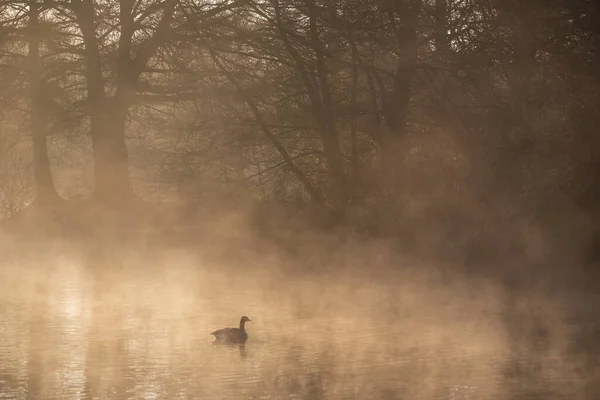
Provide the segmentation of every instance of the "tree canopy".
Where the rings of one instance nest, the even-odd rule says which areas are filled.
[[[504,224],[555,226],[554,235],[564,235],[565,220],[576,230],[599,216],[599,139],[600,9],[593,0],[268,0],[100,0],[0,0],[0,213],[6,218],[36,199],[41,203],[88,197],[115,208],[132,199],[203,201],[216,198],[243,197],[250,201],[311,209],[364,231],[441,240],[447,236],[470,242]]]

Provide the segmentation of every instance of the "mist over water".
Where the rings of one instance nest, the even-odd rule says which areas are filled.
[[[585,309],[585,302],[597,301],[599,296],[576,299],[567,291],[530,288],[524,293],[511,292],[493,280],[461,277],[454,278],[410,266],[387,273],[357,273],[328,265],[328,272],[289,273],[273,261],[269,266],[257,259],[240,265],[178,250],[158,256],[107,257],[102,263],[90,256],[57,255],[38,261],[10,259],[0,270],[0,383],[2,398],[17,399],[171,399],[232,398],[365,399],[591,399],[598,395],[598,371],[592,347],[578,348],[600,326]],[[215,345],[209,333],[222,327],[237,326],[241,314],[253,319],[247,326],[250,338],[245,345]]]
[[[600,2],[585,0],[527,1],[503,0],[130,0],[92,1],[0,0],[0,399],[322,399],[467,400],[600,399],[600,89]],[[242,346],[217,346],[209,332],[237,325],[243,315],[250,317],[248,342]]]

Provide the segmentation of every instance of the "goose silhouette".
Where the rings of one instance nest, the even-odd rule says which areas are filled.
[[[242,316],[239,324],[239,328],[225,328],[217,330],[211,333],[211,335],[215,336],[215,343],[243,343],[247,341],[248,335],[245,329],[245,323],[252,321],[246,316]]]

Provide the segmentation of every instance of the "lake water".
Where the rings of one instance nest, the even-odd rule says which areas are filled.
[[[451,282],[413,274],[385,279],[353,278],[342,273],[291,275],[271,267],[268,272],[257,268],[233,269],[182,256],[159,259],[151,266],[132,261],[91,267],[79,258],[60,257],[28,266],[7,262],[0,271],[0,399],[453,399],[599,399],[597,353],[577,350],[575,345],[599,325],[576,316],[558,299],[532,295],[525,298],[507,296],[492,284]],[[236,325],[243,314],[253,319],[247,326],[250,338],[244,346],[214,345],[210,331]]]

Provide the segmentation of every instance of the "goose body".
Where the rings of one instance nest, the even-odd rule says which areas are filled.
[[[243,343],[247,341],[248,335],[245,329],[245,322],[251,321],[248,317],[244,316],[240,319],[239,328],[225,328],[215,331],[210,334],[216,337],[215,342],[223,343]]]

